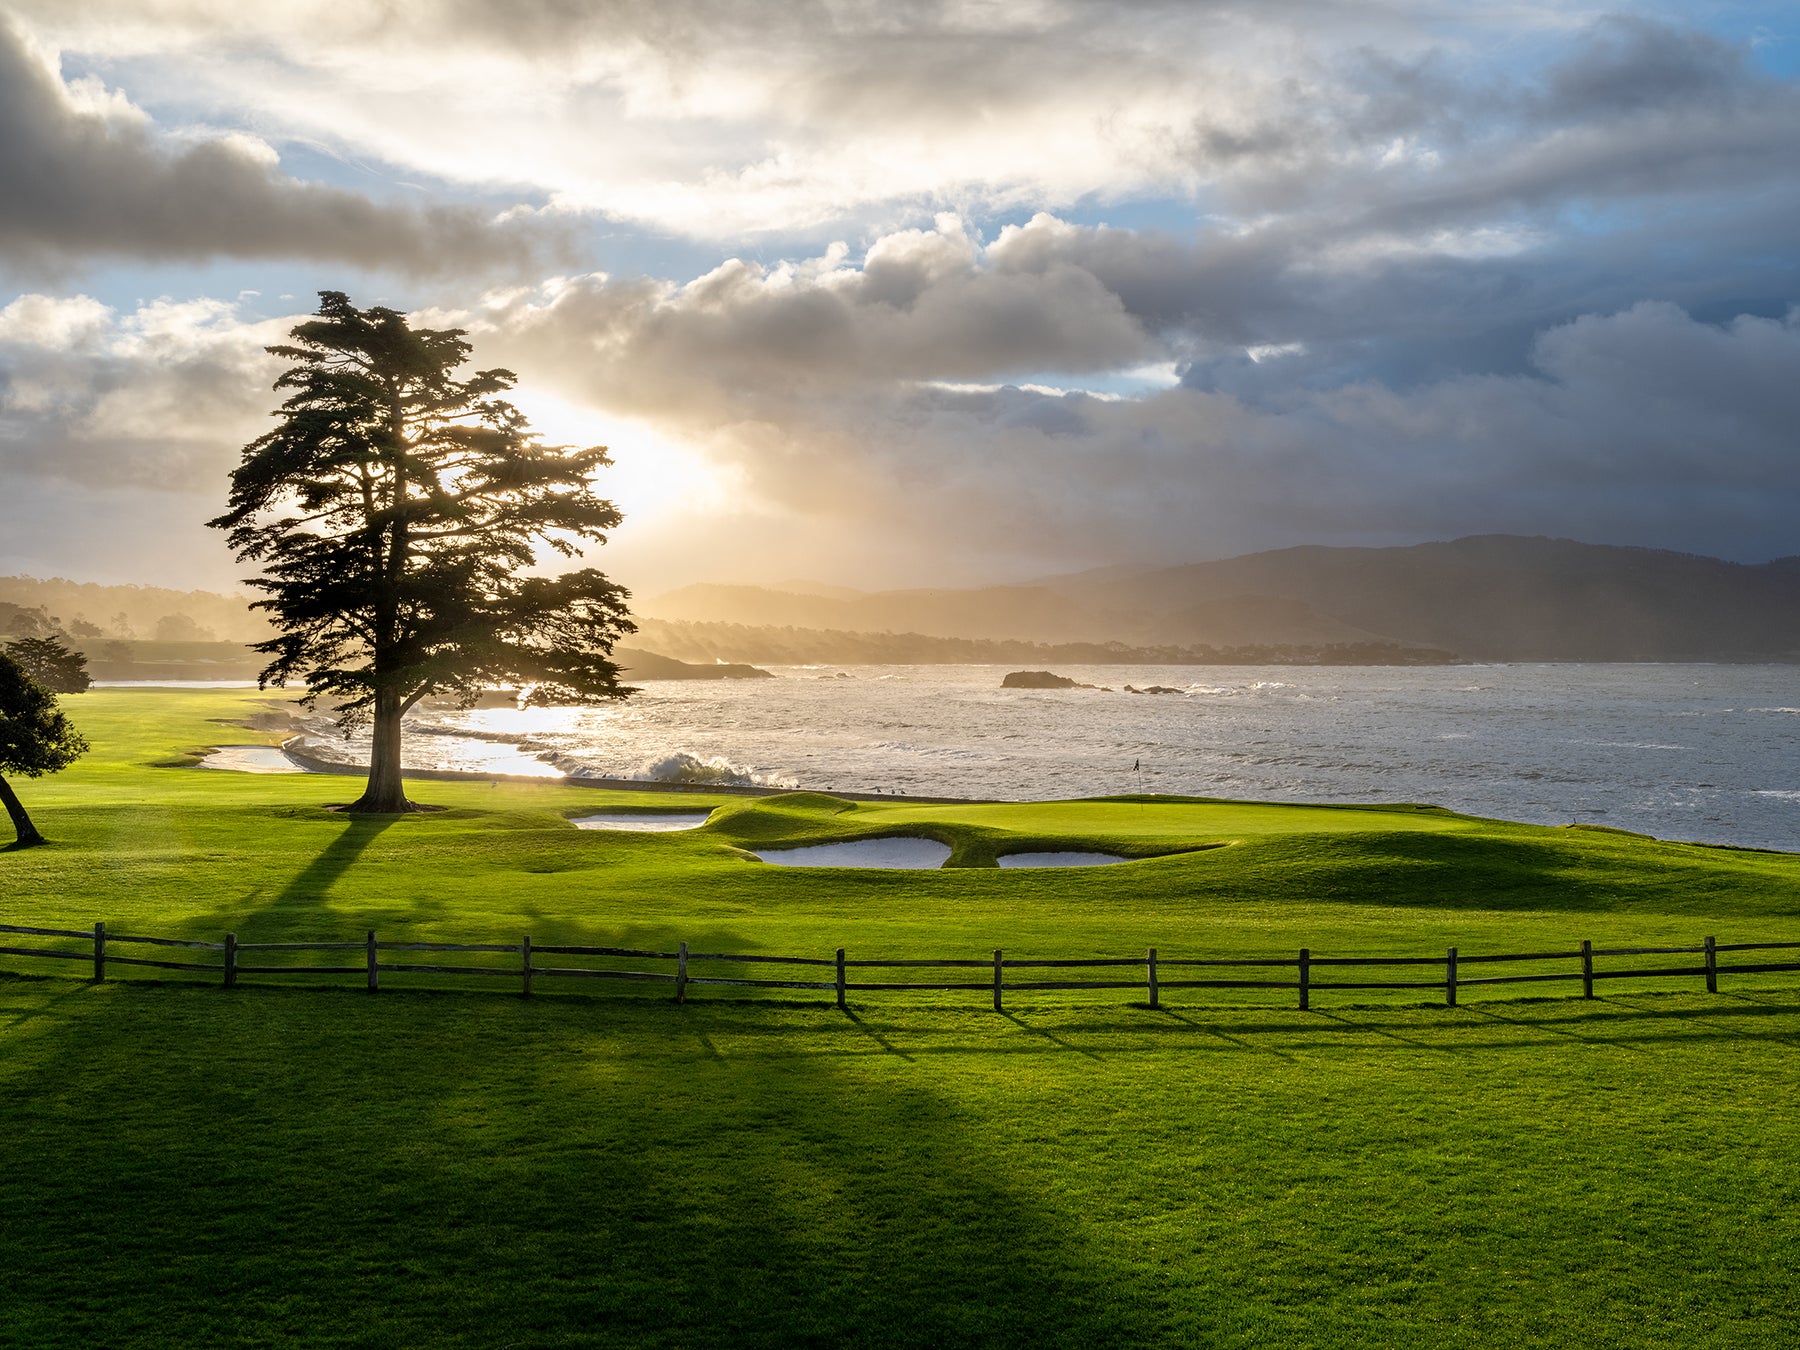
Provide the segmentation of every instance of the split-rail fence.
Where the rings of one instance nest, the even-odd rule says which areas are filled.
[[[88,930],[0,925],[0,935],[79,941],[81,948],[3,945],[0,956],[92,963],[92,979],[105,980],[109,967],[137,967],[212,975],[229,989],[248,976],[359,976],[376,992],[385,973],[447,977],[479,976],[517,979],[528,996],[536,980],[599,980],[669,985],[677,1002],[685,1002],[691,986],[830,991],[841,1009],[851,993],[990,991],[997,1011],[1008,992],[1143,990],[1148,1007],[1159,1008],[1164,991],[1290,990],[1307,1010],[1316,991],[1441,991],[1446,1005],[1455,1007],[1460,990],[1470,987],[1580,981],[1582,997],[1593,998],[1596,980],[1703,979],[1706,992],[1717,993],[1719,976],[1800,971],[1800,963],[1740,955],[1800,951],[1800,942],[1718,943],[1712,935],[1693,945],[1596,948],[1590,940],[1559,951],[1462,955],[1452,946],[1441,956],[1319,956],[1306,949],[1281,957],[1168,957],[1152,946],[1143,957],[1009,958],[998,948],[988,958],[952,959],[849,958],[844,948],[822,957],[692,951],[684,940],[674,952],[532,942],[470,944],[379,940],[372,929],[362,941],[242,942],[231,932],[220,942],[112,933],[101,921]],[[441,954],[512,955],[517,964],[442,964],[417,958]],[[343,964],[293,964],[294,957],[344,952]],[[793,968],[791,978],[758,977],[735,972],[747,968]],[[1637,965],[1643,958],[1699,957],[1689,964]],[[1480,973],[1524,963],[1555,968],[1514,973]],[[935,971],[967,972],[961,979],[919,979]],[[214,959],[172,959],[175,953],[218,953]],[[1433,967],[1431,978],[1386,978],[1393,971],[1422,975]],[[1089,969],[1114,978],[1068,978]],[[167,952],[167,957],[127,954],[146,950]],[[906,971],[906,978],[869,978]]]

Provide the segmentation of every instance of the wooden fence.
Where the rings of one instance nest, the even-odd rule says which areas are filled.
[[[241,942],[233,932],[217,942],[112,933],[100,922],[91,931],[0,925],[0,934],[80,941],[84,947],[0,946],[0,955],[91,963],[93,980],[105,980],[109,965],[212,974],[230,989],[246,976],[361,976],[375,992],[384,973],[519,979],[525,996],[541,978],[672,984],[675,1001],[685,1002],[691,986],[831,991],[840,1009],[851,992],[991,991],[994,1009],[1001,1010],[1006,992],[1143,990],[1150,1009],[1159,1007],[1164,990],[1293,990],[1303,1010],[1317,991],[1439,990],[1450,1007],[1464,987],[1580,981],[1584,998],[1593,998],[1595,981],[1613,979],[1704,978],[1706,992],[1717,993],[1719,976],[1800,971],[1800,961],[1720,963],[1720,955],[1800,950],[1800,942],[1720,944],[1710,935],[1697,945],[1595,948],[1589,940],[1564,951],[1463,955],[1453,946],[1443,956],[1319,957],[1302,947],[1294,957],[1164,957],[1153,947],[1142,957],[1008,959],[999,948],[978,959],[851,959],[841,947],[830,957],[694,952],[682,941],[674,951],[534,943],[528,935],[517,943],[380,942],[372,929],[362,941]],[[517,956],[517,964],[445,964],[392,957],[443,953]],[[864,973],[969,971],[968,978],[942,981],[869,978]],[[1431,978],[1320,979],[1317,974],[1384,975],[1394,968],[1435,968]],[[1699,963],[1596,967],[1596,961],[1698,956]],[[1468,966],[1486,970],[1509,962],[1564,967],[1520,973],[1466,974]],[[178,959],[122,954],[121,949],[217,954],[216,959]],[[344,964],[292,964],[294,956],[358,952]],[[791,978],[756,977],[737,971],[773,967],[798,968]],[[1070,979],[1068,972],[1094,970],[1133,978]],[[538,964],[559,957],[606,964]],[[1014,975],[1039,970],[1048,978]]]

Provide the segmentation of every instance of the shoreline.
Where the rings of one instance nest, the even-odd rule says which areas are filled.
[[[891,793],[871,793],[812,787],[780,787],[751,784],[711,784],[571,775],[522,775],[463,770],[402,768],[403,780],[477,782],[569,786],[625,791],[687,794],[712,793],[748,797],[766,797],[801,792],[816,792],[845,800],[877,802],[906,802],[931,805],[994,804],[996,799],[985,798]],[[296,736],[277,747],[286,755],[302,764],[305,772],[350,777],[367,777],[369,766],[322,759],[295,746],[303,737]]]

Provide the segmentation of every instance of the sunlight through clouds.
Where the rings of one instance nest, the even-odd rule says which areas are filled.
[[[210,491],[276,402],[263,352],[328,288],[469,332],[476,364],[517,370],[517,400],[548,440],[613,447],[605,490],[626,512],[617,562],[641,584],[680,584],[729,568],[799,575],[853,552],[894,584],[1314,542],[1408,542],[1475,530],[1580,536],[1756,557],[1795,551],[1800,485],[1778,448],[1794,413],[1786,367],[1800,294],[1800,90],[1768,19],[1629,2],[1606,14],[1562,7],[1263,4],[842,3],[476,4],[447,0],[242,6],[211,0],[14,0],[0,37],[0,319],[0,452],[16,503],[0,528],[47,543],[38,569],[72,567],[45,515],[83,520],[80,485],[143,493],[143,532],[166,516],[168,579],[216,582],[228,562],[171,495]]]

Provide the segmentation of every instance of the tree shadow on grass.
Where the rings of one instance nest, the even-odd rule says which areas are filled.
[[[1593,863],[1583,855],[1579,839],[1552,844],[1516,836],[1395,831],[1317,840],[1312,866],[1329,866],[1330,884],[1318,898],[1335,904],[1426,907],[1439,910],[1528,911],[1575,913],[1612,913],[1677,905],[1676,913],[1690,902],[1688,860],[1655,851]],[[1789,914],[1793,909],[1791,893],[1784,900],[1780,888],[1770,888],[1767,897],[1750,900],[1709,895],[1703,903],[1711,914]]]
[[[0,1125],[16,1141],[0,1180],[2,1212],[40,1217],[0,1228],[0,1260],[10,1272],[0,1314],[22,1343],[536,1346],[1078,1346],[1158,1341],[1074,1216],[1056,1208],[1054,1179],[1019,1174],[1003,1126],[990,1136],[912,1066],[880,1050],[829,1013],[753,1032],[773,1055],[747,1053],[731,1017],[715,1027],[703,1011],[441,995],[374,1000],[350,992],[265,990],[248,993],[141,988],[102,990],[5,1070]],[[780,1055],[787,1038],[854,1037],[850,1059]]]
[[[320,900],[380,836],[395,825],[399,817],[387,816],[352,816],[346,818],[345,828],[327,847],[289,881],[281,893],[271,903],[272,908]]]

